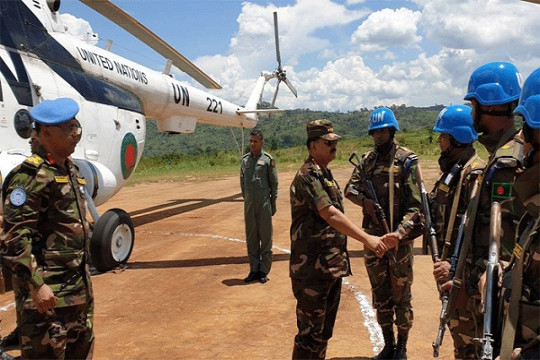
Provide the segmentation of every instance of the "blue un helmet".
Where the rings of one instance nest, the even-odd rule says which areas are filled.
[[[533,129],[540,129],[540,68],[535,69],[525,81],[519,104],[514,111],[514,115],[522,115],[526,123]]]
[[[506,62],[493,62],[483,65],[478,68],[471,74],[468,85],[468,92],[463,99],[467,100],[476,99],[480,104],[485,106],[506,104],[519,99],[521,91],[521,75],[518,70],[513,64]]]
[[[441,111],[438,116],[433,130],[440,133],[447,133],[453,136],[456,141],[463,144],[469,144],[477,140],[478,136],[477,132],[473,128],[472,110],[470,107],[463,105],[450,105]]]
[[[370,116],[369,129],[370,134],[377,129],[393,127],[396,130],[400,130],[398,124],[398,123],[392,110],[386,107],[383,107],[376,109],[372,112]]]

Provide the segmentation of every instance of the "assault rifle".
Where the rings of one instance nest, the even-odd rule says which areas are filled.
[[[490,221],[490,240],[489,253],[486,274],[486,282],[484,292],[484,309],[483,336],[480,340],[483,344],[482,359],[493,360],[493,344],[495,330],[492,323],[498,322],[493,315],[493,311],[497,308],[495,302],[498,297],[499,261],[499,254],[501,231],[501,205],[497,202],[493,202],[491,206]]]
[[[423,240],[422,249],[424,255],[428,254],[427,253],[427,249],[429,246],[432,257],[433,263],[440,261],[439,253],[438,249],[436,232],[433,226],[430,209],[427,190],[426,190],[419,162],[418,162],[416,167],[417,183],[421,196],[421,200],[425,219],[425,223]],[[440,294],[440,285],[441,284],[437,283],[437,287]]]
[[[365,172],[358,156],[356,152],[353,152],[349,158],[349,162],[355,167],[359,174],[361,180],[366,186],[367,193],[367,197],[375,202],[375,208],[377,219],[381,225],[385,234],[390,233],[390,229],[384,211],[380,205],[375,189],[371,180],[367,176]],[[393,251],[388,251],[387,253],[392,261],[397,262],[395,255]]]
[[[452,274],[449,274],[449,280],[452,280],[453,285],[446,302],[443,301],[444,314],[440,316],[441,322],[439,328],[439,333],[437,339],[433,344],[434,352],[434,357],[438,356],[439,347],[442,343],[445,327],[449,324],[450,313],[455,308],[455,304],[462,284],[464,268],[466,262],[467,254],[470,242],[465,240],[467,226],[468,232],[472,232],[471,228],[475,224],[467,222],[474,220],[476,215],[476,209],[478,205],[478,198],[477,194],[480,188],[480,182],[478,178],[474,183],[470,196],[471,202],[467,208],[466,212],[463,214],[456,240],[456,244],[452,258],[452,265],[455,269]],[[443,312],[441,309],[441,315]]]
[[[432,343],[433,349],[433,357],[438,357],[440,347],[443,341],[445,331],[449,321],[449,316],[447,316],[447,312],[449,301],[450,295],[448,291],[446,291],[441,294],[441,299],[442,305],[439,317],[439,327],[437,336],[436,340]],[[457,236],[453,253],[450,259],[451,266],[449,271],[448,280],[449,281],[453,280],[455,274],[460,251],[463,238],[465,225],[466,221],[466,214],[463,214]]]

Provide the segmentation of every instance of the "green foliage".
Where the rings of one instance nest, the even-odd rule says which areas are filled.
[[[158,133],[155,121],[149,120],[147,124],[147,138],[144,154],[136,172],[130,181],[131,184],[143,181],[154,181],[216,177],[238,173],[241,154],[240,149],[242,145],[242,130],[203,125],[198,125],[194,134],[171,135]],[[368,134],[369,116],[373,110],[364,109],[346,113],[303,110],[289,110],[260,119],[257,128],[262,130],[265,138],[265,149],[275,157],[278,169],[296,170],[307,157],[305,124],[309,121],[324,118],[331,120],[337,133],[343,136],[343,140],[339,143],[337,156],[332,166],[348,165],[349,155],[354,151],[360,154],[373,147],[373,140]],[[427,108],[421,108],[392,105],[390,107],[394,112],[402,130],[396,133],[396,139],[402,145],[409,148],[422,158],[436,160],[440,153],[437,141],[438,134],[432,130],[436,118],[443,106],[439,105]],[[242,153],[249,151],[249,137],[250,129],[245,129],[244,134],[244,149]],[[482,158],[487,159],[487,153],[482,146],[475,146]]]

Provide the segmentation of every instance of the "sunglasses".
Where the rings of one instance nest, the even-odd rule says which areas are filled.
[[[82,127],[79,121],[77,120],[76,119],[76,124],[68,125],[70,126],[58,125],[52,125],[59,128],[67,135],[73,135],[71,134],[77,135],[81,135],[82,131]]]
[[[324,140],[323,142],[326,146],[330,147],[337,144],[338,140]]]

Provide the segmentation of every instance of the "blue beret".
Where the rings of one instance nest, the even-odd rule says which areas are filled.
[[[33,119],[37,122],[46,125],[53,125],[60,124],[73,119],[80,109],[78,105],[72,98],[59,98],[55,100],[45,100],[31,109],[30,113]]]

